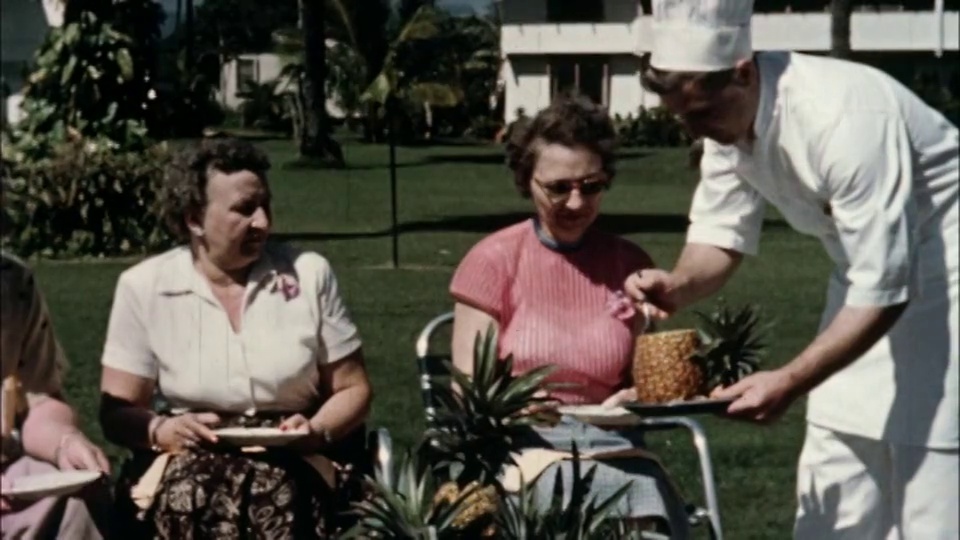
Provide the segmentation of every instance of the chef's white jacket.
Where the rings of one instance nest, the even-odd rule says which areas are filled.
[[[829,429],[895,443],[940,448],[958,448],[958,182],[958,129],[889,76],[868,66],[798,53],[758,53],[761,93],[753,143],[723,145],[707,140],[701,166],[702,178],[693,198],[687,242],[708,244],[749,254],[757,253],[765,202],[772,203],[795,230],[819,238],[836,266],[829,282],[821,329],[827,325],[842,306],[885,306],[908,302],[907,310],[891,331],[865,355],[814,390],[808,398],[808,421]]]

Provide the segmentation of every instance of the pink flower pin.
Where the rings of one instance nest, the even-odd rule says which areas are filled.
[[[614,317],[622,321],[628,321],[636,315],[636,310],[631,300],[621,291],[617,291],[611,296],[606,305],[607,311]]]
[[[288,301],[298,296],[300,291],[299,285],[297,280],[294,276],[287,274],[275,273],[270,289],[271,293],[281,292],[286,300]]]

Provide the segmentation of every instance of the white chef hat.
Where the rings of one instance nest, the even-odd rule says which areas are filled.
[[[753,9],[753,0],[652,0],[653,22],[653,42],[650,63],[652,67],[666,71],[705,72],[729,69],[735,66],[738,61],[748,58],[752,55],[750,20]]]

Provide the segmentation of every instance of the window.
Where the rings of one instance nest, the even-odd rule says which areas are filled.
[[[255,59],[246,59],[242,58],[237,60],[237,69],[236,74],[237,92],[242,92],[246,91],[247,82],[258,83],[257,70],[257,63]]]
[[[565,22],[576,23],[604,22],[604,17],[603,0],[547,0],[547,22],[561,23]]]
[[[608,105],[609,70],[608,59],[602,56],[562,56],[552,59],[550,66],[551,97],[560,94],[579,94],[588,97],[596,103],[604,106]]]

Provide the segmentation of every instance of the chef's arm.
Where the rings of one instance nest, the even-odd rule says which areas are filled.
[[[765,202],[758,192],[742,179],[728,153],[712,141],[704,141],[705,152],[701,164],[701,179],[694,193],[690,211],[690,224],[686,237],[686,244],[671,273],[671,277],[664,293],[667,311],[676,311],[718,292],[734,274],[744,256],[757,254],[765,209]]]
[[[669,302],[675,310],[679,310],[713,294],[720,290],[732,276],[742,261],[744,255],[733,250],[700,243],[687,243],[684,248],[672,272],[676,288],[668,293]]]
[[[889,306],[844,306],[824,331],[797,357],[782,368],[788,375],[798,396],[804,394],[817,386],[833,374],[855,361],[870,349],[889,331],[905,310],[907,303],[902,303]]]
[[[848,262],[842,272],[847,287],[844,293],[844,305],[827,327],[799,356],[785,367],[799,390],[805,392],[815,387],[832,374],[850,364],[865,353],[887,333],[903,313],[911,296],[911,282],[917,259],[915,232],[917,209],[913,194],[912,153],[906,127],[899,119],[883,115],[860,113],[847,115],[821,136],[815,138],[816,147],[810,153],[820,156],[818,171],[830,193],[829,201],[835,228]]]

